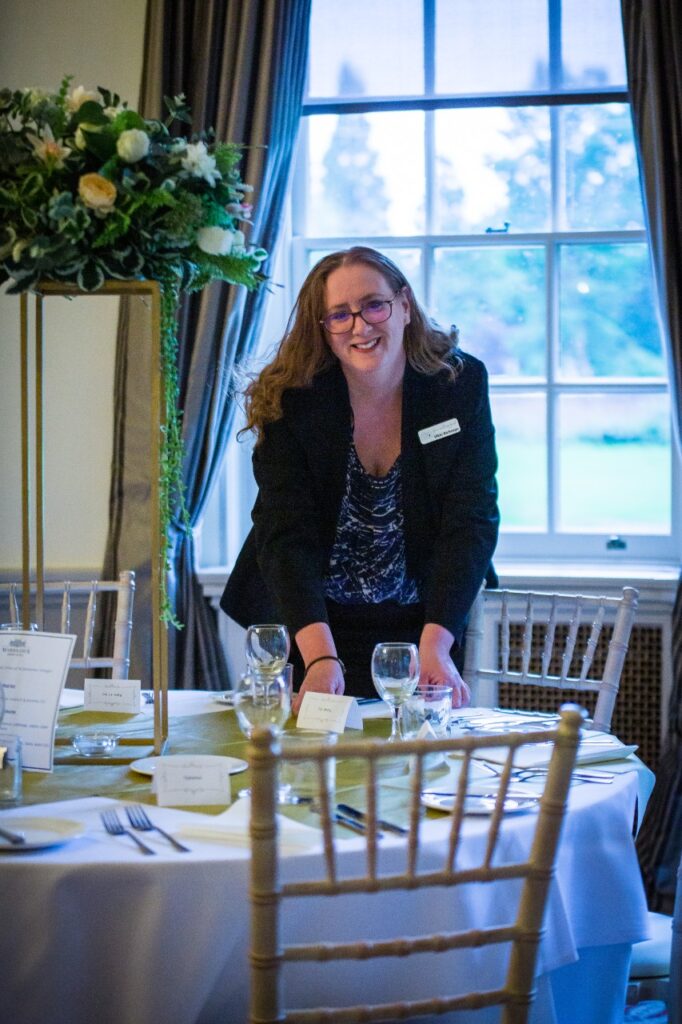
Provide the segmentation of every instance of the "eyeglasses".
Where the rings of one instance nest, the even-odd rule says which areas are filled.
[[[367,324],[374,325],[387,321],[392,315],[392,304],[403,288],[399,288],[390,299],[379,299],[368,302],[355,312],[348,311],[337,311],[329,314],[318,322],[330,333],[347,333],[354,329],[356,317],[360,317]]]

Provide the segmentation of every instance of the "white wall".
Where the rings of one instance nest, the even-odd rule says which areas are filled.
[[[46,472],[45,557],[47,569],[89,569],[101,566],[107,527],[113,413],[112,391],[118,299],[112,298],[85,298],[70,302],[59,297],[45,300],[46,345],[45,362],[45,438]],[[73,84],[95,89],[99,84],[116,92],[136,109],[141,75],[146,0],[4,0],[0,49],[0,87],[57,89],[63,76],[73,74]],[[19,386],[19,298],[0,294],[0,573],[21,566]]]

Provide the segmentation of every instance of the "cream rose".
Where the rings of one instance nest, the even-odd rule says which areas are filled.
[[[204,252],[211,255],[226,255],[231,252],[234,239],[234,232],[215,226],[201,228],[197,234],[197,245]]]
[[[116,187],[111,181],[96,173],[89,173],[80,178],[78,187],[79,195],[84,204],[91,209],[98,211],[107,212],[113,207],[116,200]]]
[[[150,141],[148,136],[144,131],[137,129],[129,129],[122,132],[117,141],[117,152],[119,157],[127,163],[135,163],[146,156],[150,147]]]
[[[67,106],[71,112],[76,112],[86,102],[92,101],[100,103],[101,99],[98,93],[93,91],[87,90],[81,85],[72,90],[67,99]]]

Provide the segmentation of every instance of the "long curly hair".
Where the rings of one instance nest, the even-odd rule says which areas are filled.
[[[454,378],[459,374],[462,362],[452,351],[457,348],[457,329],[446,332],[428,317],[417,301],[406,277],[387,256],[369,247],[355,246],[325,256],[311,269],[302,286],[288,322],[285,334],[273,359],[257,375],[250,377],[248,385],[243,389],[246,423],[239,435],[253,430],[260,441],[265,424],[281,418],[283,393],[288,389],[310,386],[316,374],[338,361],[328,344],[320,319],[324,315],[326,282],[332,272],[344,266],[363,264],[381,273],[393,293],[403,289],[410,305],[410,321],[405,328],[403,340],[407,359],[415,370],[427,374],[433,374],[445,370]]]

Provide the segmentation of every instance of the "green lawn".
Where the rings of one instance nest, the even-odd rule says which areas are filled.
[[[639,443],[600,445],[570,441],[560,447],[561,494],[560,527],[567,530],[583,529],[610,532],[666,532],[670,527],[670,451],[661,444]],[[545,529],[546,488],[544,481],[544,446],[541,442],[514,441],[498,438],[500,502],[503,526]]]

